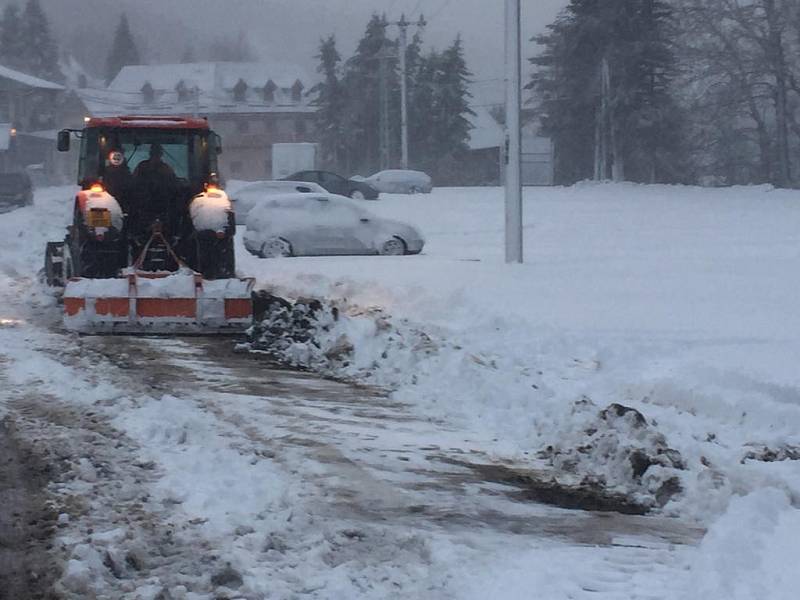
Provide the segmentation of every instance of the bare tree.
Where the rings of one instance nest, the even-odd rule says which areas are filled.
[[[771,182],[779,186],[793,185],[791,153],[792,136],[800,141],[800,132],[795,114],[800,97],[791,62],[787,57],[796,54],[800,31],[796,0],[678,0],[684,35],[683,50],[684,79],[696,120],[694,129],[697,153],[710,157],[706,162],[718,171],[721,165],[728,182],[749,182],[745,165],[756,164],[755,180]]]

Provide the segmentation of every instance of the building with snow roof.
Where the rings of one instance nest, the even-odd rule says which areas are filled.
[[[75,90],[91,116],[111,116],[124,114],[202,116],[208,118],[211,126],[223,139],[224,152],[220,158],[222,175],[230,179],[258,180],[272,178],[272,147],[274,143],[299,142],[315,142],[314,117],[316,110],[305,92],[311,81],[301,69],[284,65],[273,65],[265,63],[238,63],[211,62],[203,63],[128,66],[123,68],[107,89],[87,88]]]
[[[4,124],[0,129],[0,166],[4,171],[19,170],[33,165],[39,172],[52,171],[55,160],[55,128],[60,125],[65,88],[61,84],[50,81],[4,66],[0,65],[0,123]]]
[[[466,116],[472,125],[467,143],[470,150],[473,177],[477,178],[477,183],[486,184],[496,184],[502,182],[505,170],[503,156],[505,137],[505,130],[485,106],[471,106],[474,114]],[[554,177],[553,147],[551,139],[538,135],[536,124],[532,121],[522,127],[522,184],[527,186],[540,185],[552,185]]]

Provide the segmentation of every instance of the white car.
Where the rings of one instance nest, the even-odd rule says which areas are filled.
[[[424,240],[421,234],[410,225],[378,217],[362,208],[360,203],[345,197],[326,193],[303,193],[271,196],[258,203],[250,212],[247,219],[244,243],[248,251],[264,258],[284,256],[353,255],[393,255],[418,254],[424,246]]]
[[[383,170],[362,180],[380,192],[402,194],[429,193],[432,191],[432,179],[425,173],[420,171],[410,170]]]
[[[235,212],[237,225],[244,225],[248,214],[252,208],[267,198],[277,194],[298,193],[326,193],[325,189],[318,184],[311,182],[275,180],[254,182],[238,189],[231,201]]]

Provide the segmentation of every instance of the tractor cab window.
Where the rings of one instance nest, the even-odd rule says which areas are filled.
[[[185,143],[176,143],[172,144],[159,144],[162,152],[161,160],[172,169],[178,179],[187,180],[190,178],[190,147]],[[126,163],[131,172],[135,172],[137,167],[151,156],[153,149],[154,143],[145,143],[137,145],[131,143],[121,145],[124,154]]]
[[[171,169],[178,181],[193,187],[201,187],[206,181],[209,173],[214,169],[216,156],[212,157],[209,151],[209,132],[188,130],[178,131],[167,131],[155,129],[124,129],[89,130],[83,135],[80,171],[81,183],[95,181],[99,177],[103,177],[111,166],[120,167],[133,174],[139,165],[150,158],[155,146],[162,162]]]

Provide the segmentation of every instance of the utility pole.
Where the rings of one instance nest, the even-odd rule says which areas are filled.
[[[195,85],[193,91],[193,117],[199,117],[200,109],[200,89],[198,85]]]
[[[407,57],[408,39],[407,32],[408,28],[411,24],[403,14],[399,21],[391,23],[397,26],[400,32],[400,41],[399,58],[401,86],[401,161],[403,170],[408,168],[408,155],[409,151],[408,136],[408,108],[407,85],[408,74],[407,73]],[[426,24],[424,17],[421,15],[417,23],[417,28],[423,28]]]
[[[379,101],[380,105],[379,109],[379,147],[380,169],[383,170],[389,168],[390,146],[389,99],[388,80],[388,69],[387,62],[394,57],[388,45],[385,45],[379,52],[377,57],[379,61]]]
[[[520,0],[506,0],[506,145],[505,160],[506,164],[505,202],[506,212],[506,263],[523,263],[523,257],[521,154],[521,21]]]
[[[399,56],[401,76],[401,165],[403,169],[408,169],[408,126],[407,103],[407,30],[409,23],[402,14],[400,20],[397,24],[400,31],[400,56]]]

